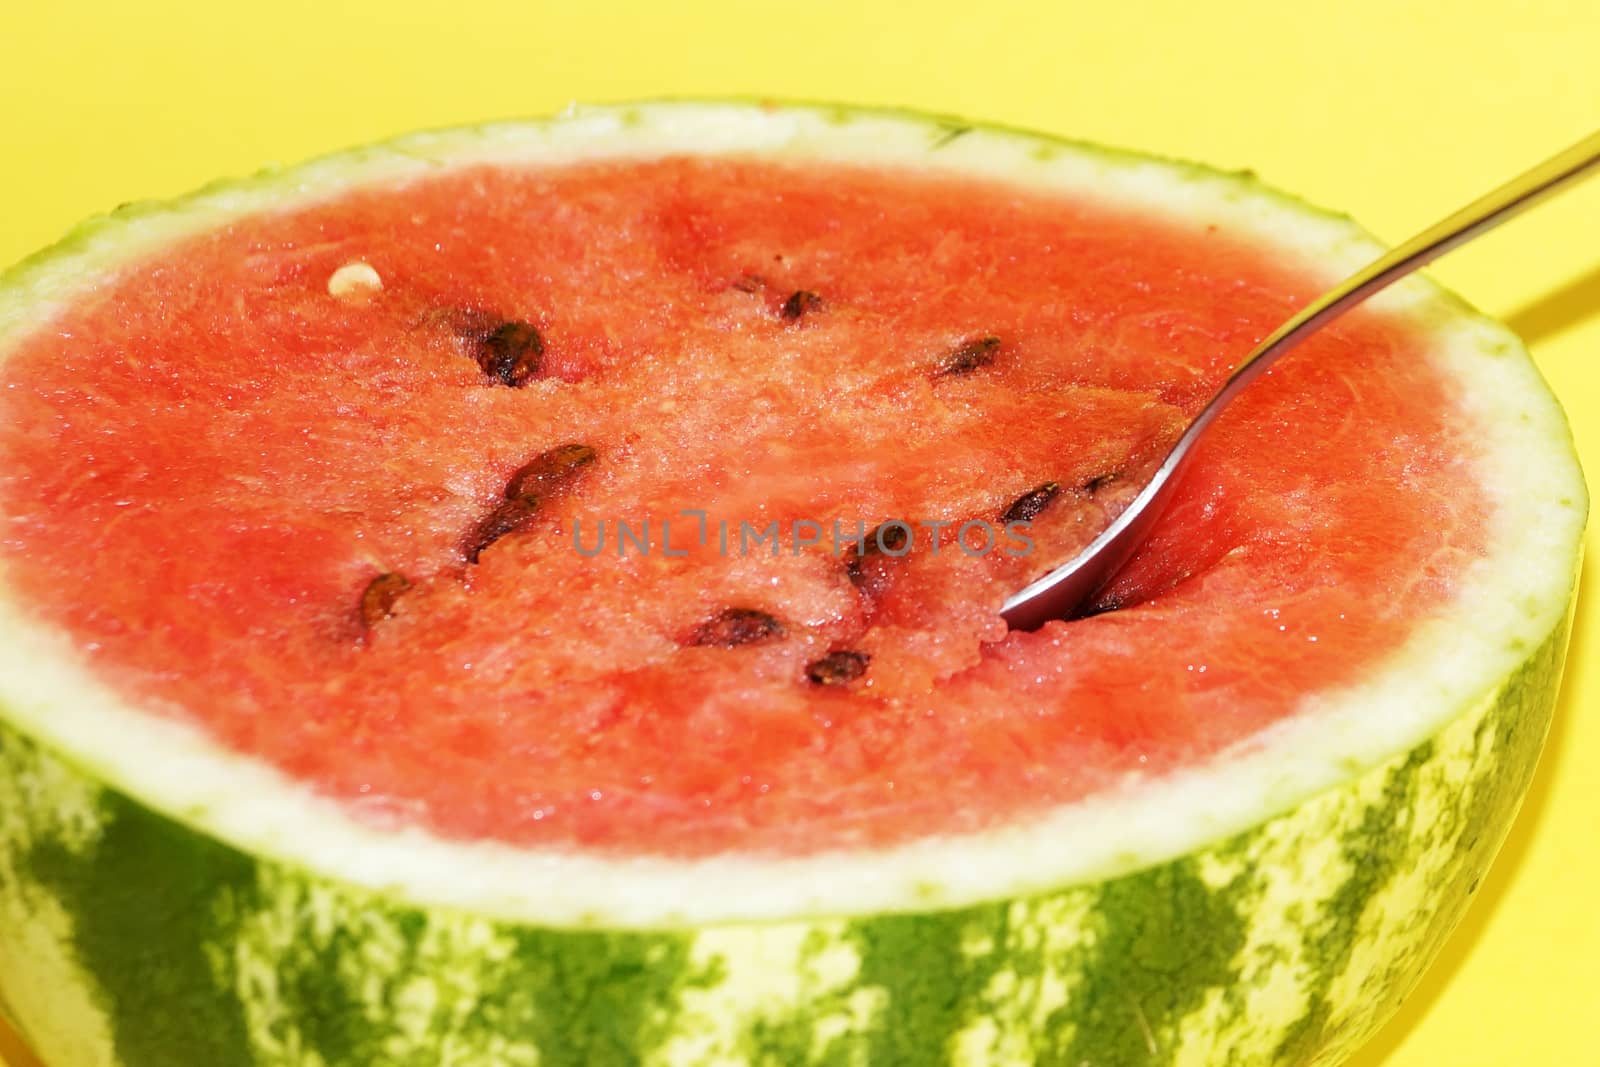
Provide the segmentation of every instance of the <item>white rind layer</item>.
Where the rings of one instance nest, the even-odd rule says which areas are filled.
[[[1412,279],[1378,299],[1436,339],[1431,358],[1463,386],[1461,408],[1479,450],[1473,461],[1492,502],[1485,557],[1462,577],[1448,615],[1426,622],[1359,686],[1308,695],[1294,716],[1207,764],[1156,780],[1129,778],[1120,787],[1000,830],[880,849],[779,858],[733,853],[695,860],[631,859],[441,839],[418,829],[375,829],[259,761],[224,751],[194,727],[138,712],[92,675],[65,636],[42,627],[0,587],[0,715],[77,766],[151,807],[239,847],[404,899],[537,924],[648,928],[815,915],[858,915],[956,905],[1099,880],[1170,859],[1249,827],[1420,743],[1460,716],[1495,700],[1507,677],[1564,622],[1587,505],[1564,417],[1515,337],[1423,279]],[[172,205],[140,206],[96,222],[0,279],[0,360],[20,340],[120,267],[176,239],[250,213],[332,197],[355,185],[406,181],[447,165],[718,152],[913,165],[1084,193],[1256,236],[1333,281],[1378,255],[1381,246],[1353,224],[1264,189],[1249,178],[987,128],[962,129],[915,117],[859,111],[706,104],[657,104],[615,109],[581,109],[552,120],[425,134],[212,189]]]

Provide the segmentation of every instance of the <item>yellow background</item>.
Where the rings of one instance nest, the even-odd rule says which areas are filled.
[[[1600,124],[1600,6],[1589,0],[1470,3],[1345,0],[1339,3],[1015,3],[996,0],[579,3],[356,2],[285,0],[269,5],[189,2],[0,4],[0,265],[51,242],[80,218],[127,200],[175,195],[207,181],[416,128],[551,111],[567,103],[665,95],[766,95],[916,106],[1257,170],[1270,182],[1351,214],[1389,241],[1403,236]],[[1593,548],[1559,717],[1527,807],[1473,910],[1421,987],[1356,1062],[1359,1067],[1594,1064],[1595,1009],[1600,1006],[1600,838],[1599,552]],[[1571,417],[1587,471],[1600,478],[1600,178],[1437,264],[1434,275],[1523,334]],[[9,1035],[0,1034],[0,1061],[32,1066]]]

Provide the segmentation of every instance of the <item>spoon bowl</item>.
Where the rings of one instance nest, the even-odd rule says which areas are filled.
[[[1076,556],[1026,586],[1006,600],[1000,612],[1012,629],[1034,630],[1048,621],[1075,618],[1148,538],[1174,494],[1196,446],[1219,415],[1245,387],[1262,375],[1274,362],[1327,323],[1426,264],[1495,227],[1593,171],[1600,162],[1600,130],[1528,170],[1404,242],[1335,286],[1281,325],[1238,365],[1227,381],[1186,428],[1155,473],[1123,512]]]

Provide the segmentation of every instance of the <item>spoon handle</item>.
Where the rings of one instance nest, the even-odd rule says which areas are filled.
[[[1196,442],[1235,396],[1274,362],[1318,328],[1417,269],[1495,227],[1577,179],[1589,175],[1600,162],[1600,130],[1466,206],[1384,254],[1298,312],[1263,341],[1238,367],[1177,441],[1151,480],[1119,516],[1073,559],[1017,592],[1002,606],[1001,613],[1012,629],[1033,630],[1047,621],[1072,617],[1125,564],[1149,533],[1169,500]]]

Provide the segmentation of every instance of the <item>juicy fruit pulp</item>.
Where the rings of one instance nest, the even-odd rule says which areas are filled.
[[[264,758],[373,819],[421,824],[452,837],[698,855],[729,849],[799,852],[986,828],[1103,789],[1131,772],[1156,776],[1222,751],[1293,711],[1292,696],[1354,680],[1450,598],[1453,577],[1481,551],[1482,499],[1442,381],[1415,327],[1367,312],[1326,331],[1236,406],[1195,468],[1163,531],[1109,592],[1103,615],[1008,635],[996,612],[1006,591],[1093,533],[1241,354],[1321,286],[1228,233],[993,184],[836,165],[671,158],[542,168],[471,168],[238,222],[141,263],[11,357],[0,419],[0,493],[15,518],[4,548],[37,613],[74,634],[104,676],[162,712],[198,722],[230,748]],[[965,554],[948,540],[963,522],[1029,521],[1035,555]],[[911,523],[917,539],[906,554],[835,552],[834,522],[849,535],[893,519]],[[354,261],[370,265],[382,287],[331,295],[328,279]],[[740,552],[740,523],[783,530],[783,544]],[[617,522],[653,530],[651,550],[618,545]],[[794,523],[818,524],[821,543],[793,552]],[[923,523],[950,523],[937,555]],[[560,449],[588,449],[584,462],[561,468]]]

